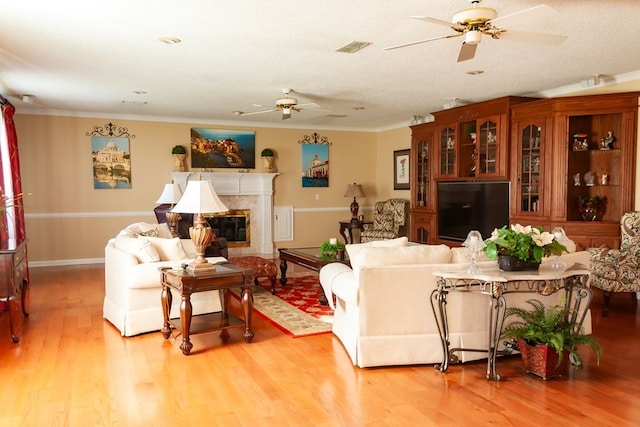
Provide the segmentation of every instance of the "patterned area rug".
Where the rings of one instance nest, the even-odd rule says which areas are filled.
[[[287,275],[288,283],[282,287],[278,281],[276,288],[276,295],[271,294],[269,281],[265,278],[259,278],[261,286],[254,287],[254,309],[273,324],[284,332],[294,337],[300,337],[331,332],[333,312],[330,307],[321,305],[318,301],[322,293],[318,280],[318,274],[300,272]]]

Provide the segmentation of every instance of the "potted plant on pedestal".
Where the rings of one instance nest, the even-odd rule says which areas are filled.
[[[274,172],[275,171],[274,162],[275,156],[273,150],[269,148],[264,148],[261,153],[261,157],[263,158],[263,165],[266,171],[270,172]]]
[[[505,312],[505,317],[518,316],[520,320],[515,321],[506,326],[503,331],[503,337],[512,340],[517,340],[517,347],[521,353],[526,371],[546,379],[566,375],[569,371],[569,364],[571,358],[577,366],[582,364],[582,358],[577,349],[578,344],[590,347],[595,353],[598,365],[602,352],[602,348],[599,342],[592,336],[584,334],[579,324],[571,320],[571,310],[563,306],[555,306],[547,308],[541,301],[533,299],[526,302],[533,307],[529,310],[517,307],[508,307]]]
[[[186,165],[185,161],[186,155],[186,148],[181,145],[175,145],[172,149],[172,153],[174,157],[174,167],[176,172],[186,172]]]

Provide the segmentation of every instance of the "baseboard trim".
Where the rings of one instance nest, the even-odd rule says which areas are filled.
[[[28,266],[31,268],[45,267],[56,266],[81,265],[92,264],[104,264],[105,260],[104,258],[86,258],[84,259],[72,259],[58,260],[36,261],[32,261],[28,262]]]

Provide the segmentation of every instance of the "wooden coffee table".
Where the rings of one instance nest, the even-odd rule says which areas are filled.
[[[347,254],[345,251],[345,258],[341,260],[335,259],[329,259],[321,257],[321,251],[320,247],[308,247],[304,248],[279,248],[280,266],[281,274],[280,283],[285,286],[287,282],[286,274],[287,268],[287,262],[304,267],[317,272],[325,265],[335,262],[339,262],[350,266],[350,262]],[[328,303],[326,296],[324,294],[323,290],[319,302],[323,305],[327,305]]]

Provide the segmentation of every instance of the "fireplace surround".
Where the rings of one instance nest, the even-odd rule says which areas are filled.
[[[186,188],[187,182],[191,180],[209,180],[223,203],[231,210],[246,210],[250,211],[248,233],[250,237],[250,246],[236,247],[230,247],[230,251],[234,255],[254,253],[272,254],[274,250],[273,231],[273,182],[278,173],[219,173],[190,171],[192,172],[171,172],[174,183],[178,184],[183,192]]]

